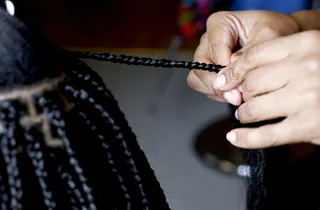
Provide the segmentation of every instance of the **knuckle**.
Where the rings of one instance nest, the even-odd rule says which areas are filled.
[[[319,106],[320,104],[320,91],[318,90],[311,90],[307,92],[306,91],[305,98],[306,96],[306,100],[308,104],[308,105],[315,106]]]
[[[238,64],[238,68],[241,69],[242,69],[242,67],[250,68],[254,68],[258,65],[256,57],[259,49],[258,50],[258,45],[255,45],[251,46],[244,51],[241,57],[241,62],[237,62]]]
[[[239,81],[239,83],[242,79],[244,73],[243,72],[243,68],[239,67],[241,66],[237,64],[238,65],[235,65],[228,70],[227,73],[228,79],[232,81]]]
[[[246,80],[243,81],[242,85],[242,89],[243,93],[248,94],[249,94],[249,95],[254,93],[256,88],[255,89],[255,84],[254,80],[255,82],[254,78],[251,78],[253,77],[248,75],[246,79]]]
[[[268,36],[270,38],[277,38],[281,36],[282,35],[280,31],[281,30],[277,30],[272,26],[270,25],[266,25],[262,28],[261,29],[260,33],[261,33]]]
[[[252,46],[248,49],[245,52],[243,57],[244,59],[244,63],[249,63],[255,60],[255,59],[257,52],[257,46],[254,45]]]
[[[306,37],[304,38],[308,38],[312,40],[316,40],[320,38],[320,32],[317,30],[311,30],[306,32],[305,31],[305,35]]]
[[[272,147],[276,146],[278,141],[279,141],[278,136],[276,134],[275,130],[270,127],[266,127],[262,129],[261,130],[261,137],[262,135],[267,142],[268,140],[268,144],[271,148]]]
[[[211,28],[209,27],[213,26],[211,25],[215,23],[218,17],[224,17],[230,14],[230,12],[226,11],[218,11],[220,12],[216,12],[209,16],[207,20],[207,28]]]
[[[228,71],[227,70],[227,75],[229,79],[233,81],[237,81],[239,77],[239,70],[237,69],[240,69],[236,67],[238,66],[235,66],[232,68]]]
[[[315,46],[316,43],[318,48],[319,44],[320,36],[320,32],[316,30],[309,30],[311,31],[304,32],[302,35],[303,40],[304,44],[310,47],[314,48]]]
[[[305,59],[304,59],[306,63],[306,66],[307,70],[311,71],[312,72],[318,72],[320,69],[320,58],[315,56],[311,56],[313,57],[309,57]]]
[[[245,72],[244,68],[241,67],[245,65],[246,65],[246,61],[242,62],[244,61],[238,61],[240,62],[236,62],[230,65],[230,68],[227,73],[228,78],[234,81],[236,81],[241,80],[244,74],[245,74],[244,70]]]
[[[258,120],[258,115],[259,109],[257,104],[254,100],[250,99],[238,109],[242,110],[240,111],[239,112],[239,118],[240,122],[241,122],[245,123],[249,121],[252,122],[252,121],[254,122]]]

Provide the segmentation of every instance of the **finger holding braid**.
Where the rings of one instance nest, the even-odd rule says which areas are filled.
[[[143,152],[139,147],[137,140],[111,92],[106,87],[101,78],[78,58],[91,59],[129,65],[169,68],[177,68],[191,70],[187,79],[189,86],[215,100],[229,103],[239,106],[235,114],[237,119],[244,124],[271,120],[284,119],[250,128],[245,125],[228,133],[227,138],[234,145],[243,148],[260,150],[246,150],[247,157],[253,158],[248,162],[250,169],[250,188],[248,192],[248,209],[263,209],[266,199],[268,207],[279,203],[278,196],[285,201],[279,205],[288,204],[287,194],[275,187],[279,183],[297,183],[295,182],[284,182],[292,176],[276,177],[274,171],[282,175],[287,170],[287,148],[267,150],[262,148],[302,142],[320,144],[319,121],[316,116],[320,116],[319,83],[319,60],[320,37],[319,32],[311,31],[288,36],[301,30],[295,18],[277,13],[259,11],[231,13],[225,12],[212,15],[208,22],[208,30],[204,35],[198,48],[193,62],[166,60],[104,53],[76,52],[57,49],[40,36],[28,30],[19,20],[0,9],[0,25],[2,29],[0,36],[0,47],[6,50],[0,51],[0,135],[1,155],[0,162],[5,166],[0,168],[0,203],[2,209],[99,209],[157,209],[166,210],[170,209],[163,192]],[[238,44],[243,48],[233,53]],[[262,18],[257,22],[251,20],[256,18]]]
[[[263,148],[305,142],[319,144],[320,135],[318,127],[320,126],[319,120],[317,116],[320,112],[319,107],[320,67],[320,54],[319,50],[320,44],[320,33],[317,31],[308,31],[262,43],[252,48],[255,54],[250,53],[244,54],[239,59],[219,73],[218,76],[226,77],[226,83],[218,89],[223,90],[228,90],[242,83],[242,92],[246,101],[236,110],[236,117],[243,123],[252,123],[275,119],[284,118],[284,120],[277,123],[261,126],[257,128],[244,128],[233,130],[228,134],[228,138],[234,145],[245,148]]]

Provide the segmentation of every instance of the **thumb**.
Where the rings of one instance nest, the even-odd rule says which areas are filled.
[[[230,60],[232,52],[232,48],[228,46],[223,44],[224,43],[216,44],[212,43],[210,46],[211,58],[214,63],[224,66],[226,66],[230,64]]]
[[[232,28],[231,26],[222,25],[221,23],[214,23],[212,27],[208,28],[209,51],[210,55],[211,53],[211,58],[214,63],[225,66],[230,64],[230,59],[232,52],[233,48],[236,46],[238,39],[237,35],[236,28]]]

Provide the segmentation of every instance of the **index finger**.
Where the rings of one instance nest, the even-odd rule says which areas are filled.
[[[233,48],[237,45],[238,41],[238,37],[236,29],[229,24],[231,23],[226,23],[229,12],[217,12],[212,15],[208,18],[207,25],[207,31],[209,43],[208,42],[210,56],[213,62],[217,64],[225,66],[230,64],[230,60],[232,53]]]
[[[295,53],[294,51],[298,49],[299,54],[303,52],[300,49],[302,42],[297,41],[297,35],[292,35],[287,37],[283,37],[276,39],[267,41],[254,45],[243,52],[243,54],[235,61],[221,71],[220,71],[214,84],[214,88],[221,91],[227,91],[236,87],[241,84],[244,79],[245,75],[249,72],[261,66],[276,62],[284,59]],[[305,46],[302,47],[305,48]]]
[[[209,48],[209,52],[211,56],[211,59],[217,64],[225,66],[230,64],[231,54],[232,56],[232,51],[235,46],[237,42],[231,34],[231,32],[227,31],[228,29],[219,25],[218,25],[208,29]]]

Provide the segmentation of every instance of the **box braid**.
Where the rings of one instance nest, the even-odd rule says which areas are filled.
[[[218,72],[224,67],[220,65],[202,63],[196,62],[176,61],[164,59],[156,59],[152,58],[140,57],[124,55],[116,55],[108,53],[101,53],[85,52],[81,52],[71,51],[67,53],[69,53],[76,57],[81,58],[88,59],[92,59],[100,61],[104,61],[129,65],[151,66],[151,67],[174,68],[180,68],[192,70],[204,70],[212,72]]]
[[[18,19],[7,14],[4,10],[0,9],[0,25],[2,30],[0,36],[0,182],[0,206],[2,210],[11,209],[15,210],[26,209],[86,209],[90,210],[103,209],[149,210],[158,209],[165,210],[169,208],[162,190],[124,115],[121,111],[116,100],[99,75],[77,58],[98,60],[131,65],[138,65],[154,67],[192,69],[219,72],[224,66],[202,63],[138,57],[105,53],[78,52],[56,49],[41,36],[32,32]],[[319,154],[313,156],[311,161],[292,168],[288,163],[288,147],[281,147],[259,150],[246,150],[247,163],[250,167],[250,176],[248,180],[247,210],[282,209],[296,209],[300,207],[307,210],[312,210],[318,207],[319,201],[311,189],[320,189],[319,182],[313,182],[320,174],[318,167],[310,173],[304,173],[320,161]]]
[[[320,207],[320,201],[314,191],[320,188],[320,182],[318,177],[320,176],[320,167],[315,167],[320,161],[320,153],[319,146],[311,156],[297,164],[290,163],[290,146],[280,146],[282,147],[252,150],[244,150],[246,163],[250,168],[249,176],[247,180],[247,210],[290,209],[297,209],[318,210]],[[74,56],[81,58],[131,65],[139,65],[156,67],[193,69],[204,70],[218,72],[224,67],[219,65],[212,65],[181,61],[159,60],[151,58],[145,58],[122,55],[115,55],[107,53],[77,52],[69,52]],[[234,127],[256,127],[268,124],[276,123],[284,119],[276,119],[274,120],[246,125],[241,125],[236,119]],[[237,107],[232,107],[233,113]]]
[[[7,170],[1,177],[3,181],[7,175],[8,184],[3,184],[4,194],[9,193],[9,199],[2,196],[1,203],[3,209],[118,209],[168,209],[163,193],[137,143],[134,135],[128,125],[113,96],[103,83],[101,78],[82,62],[68,57],[65,64],[66,69],[63,78],[57,85],[57,89],[43,91],[43,87],[30,88],[25,91],[13,89],[3,95],[4,100],[0,100],[0,124],[3,128],[1,135],[1,148]],[[43,121],[35,122],[37,117],[36,113],[41,113],[50,125],[50,129],[55,137],[55,141],[62,140],[65,154],[53,144],[49,145],[44,142]],[[74,105],[70,114],[66,113],[62,100],[67,100]],[[99,162],[99,171],[92,169],[91,165],[95,158],[88,158],[88,154],[96,157],[95,161]],[[94,145],[90,146],[86,141],[89,137]],[[22,192],[33,192],[32,197],[26,193]],[[34,119],[28,119],[28,115],[33,115]],[[47,84],[55,83],[47,80]],[[106,165],[110,167],[110,171],[106,169]],[[106,198],[110,198],[110,202],[106,202]],[[36,93],[33,89],[40,89]],[[104,177],[111,177],[110,181]],[[55,186],[56,182],[61,184]],[[103,146],[98,148],[98,144]],[[34,171],[29,169],[33,167]],[[81,128],[82,132],[77,129]]]
[[[0,42],[0,141],[1,149],[0,162],[0,199],[1,209],[93,209],[160,209],[165,210],[169,208],[162,190],[143,152],[139,147],[136,137],[129,126],[112,93],[108,90],[100,77],[84,63],[76,58],[75,54],[80,52],[69,52],[56,49],[41,36],[31,31],[21,22],[0,9],[0,25],[2,30]],[[149,59],[142,58],[146,65],[153,66],[179,67],[184,68],[217,69],[217,66],[197,63]],[[120,56],[128,64],[141,64],[141,59]],[[114,62],[121,62],[118,56],[103,54],[102,57]]]

